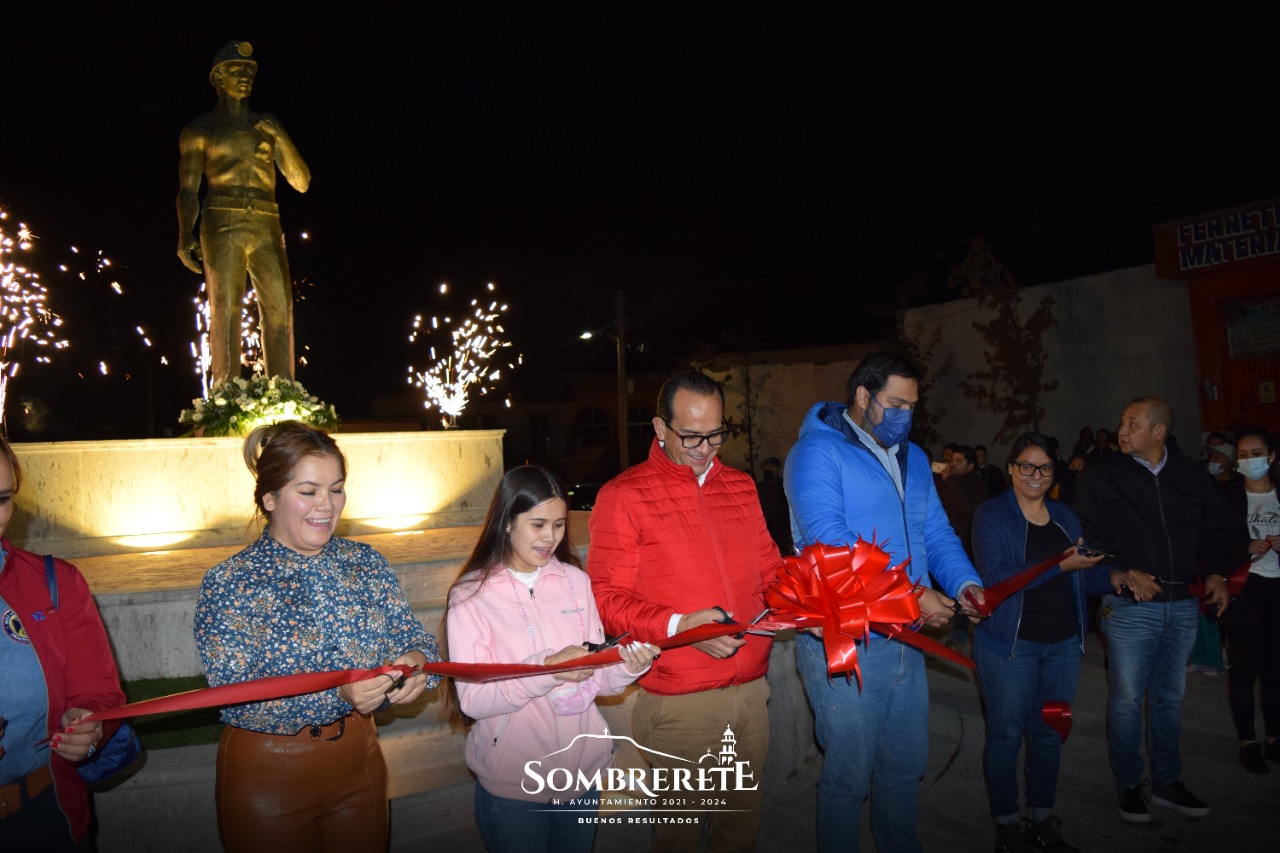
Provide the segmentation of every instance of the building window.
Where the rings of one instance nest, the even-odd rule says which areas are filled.
[[[599,408],[591,407],[581,412],[575,422],[575,431],[577,442],[580,447],[600,447],[608,444],[614,432],[614,427],[607,414]]]
[[[655,433],[652,421],[657,413],[649,407],[641,406],[631,408],[628,413],[628,451],[629,461],[633,464],[647,458],[650,446]]]

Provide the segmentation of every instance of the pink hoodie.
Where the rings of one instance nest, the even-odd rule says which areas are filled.
[[[543,780],[554,768],[565,768],[577,779],[579,769],[589,777],[612,762],[612,740],[578,735],[605,735],[608,727],[593,701],[582,713],[559,717],[548,695],[554,689],[571,684],[545,674],[483,683],[456,681],[462,710],[476,721],[469,733],[466,748],[467,764],[487,791],[498,797],[536,802],[567,799],[582,790],[527,792],[538,787],[538,781],[526,775],[525,762],[541,761],[533,768]],[[474,584],[459,585],[451,594],[447,623],[449,659],[456,662],[541,664],[564,647],[588,641],[603,642],[604,634],[587,573],[553,559],[542,569],[532,590],[501,568],[477,592]],[[591,680],[602,695],[618,694],[639,677],[619,664],[596,669]]]

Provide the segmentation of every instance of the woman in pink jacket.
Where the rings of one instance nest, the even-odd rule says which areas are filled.
[[[624,663],[595,669],[581,669],[482,683],[450,682],[450,710],[453,721],[471,724],[466,747],[467,764],[477,777],[474,816],[489,853],[512,851],[591,851],[600,790],[591,782],[612,763],[612,741],[593,697],[620,693],[646,670],[660,649],[640,643],[620,647]],[[588,578],[566,534],[568,513],[564,487],[552,473],[535,465],[511,469],[503,478],[491,503],[480,539],[450,591],[445,628],[451,662],[553,664],[586,655],[585,643],[606,640]]]

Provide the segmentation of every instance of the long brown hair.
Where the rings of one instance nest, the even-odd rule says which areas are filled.
[[[476,594],[495,572],[503,570],[512,553],[509,530],[516,517],[553,498],[559,498],[568,504],[566,487],[555,474],[542,466],[526,465],[511,469],[502,478],[491,501],[478,541],[449,589],[448,602],[453,605],[455,590],[465,600]],[[454,728],[463,728],[475,722],[462,712],[454,680],[449,678],[446,697],[439,714]],[[581,559],[571,543],[566,523],[565,534],[553,553],[560,562],[582,568]],[[448,660],[447,639],[447,608],[436,635],[444,657]]]

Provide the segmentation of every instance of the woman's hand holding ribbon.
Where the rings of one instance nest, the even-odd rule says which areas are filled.
[[[68,761],[76,763],[92,758],[96,753],[97,745],[103,737],[102,725],[100,721],[82,721],[92,713],[84,708],[71,708],[61,716],[62,731],[54,735],[50,740],[50,747],[52,751]]]
[[[418,650],[412,650],[393,661],[393,665],[406,665],[412,667],[417,671],[402,679],[392,678],[391,689],[386,692],[386,700],[392,705],[411,703],[421,695],[425,688],[428,677],[427,673],[419,669],[427,663],[426,655]]]
[[[388,686],[387,675],[383,674],[369,678],[337,686],[337,695],[358,713],[366,716],[379,708],[388,698]]]
[[[565,648],[545,659],[545,664],[553,665],[587,656],[589,652],[581,645],[572,645]],[[580,682],[589,679],[594,671],[590,667],[581,669],[561,670],[550,673],[556,679],[568,682]]]
[[[623,661],[630,673],[635,674],[643,672],[661,653],[661,649],[657,646],[645,643],[637,642],[629,645],[622,645],[618,647]]]

